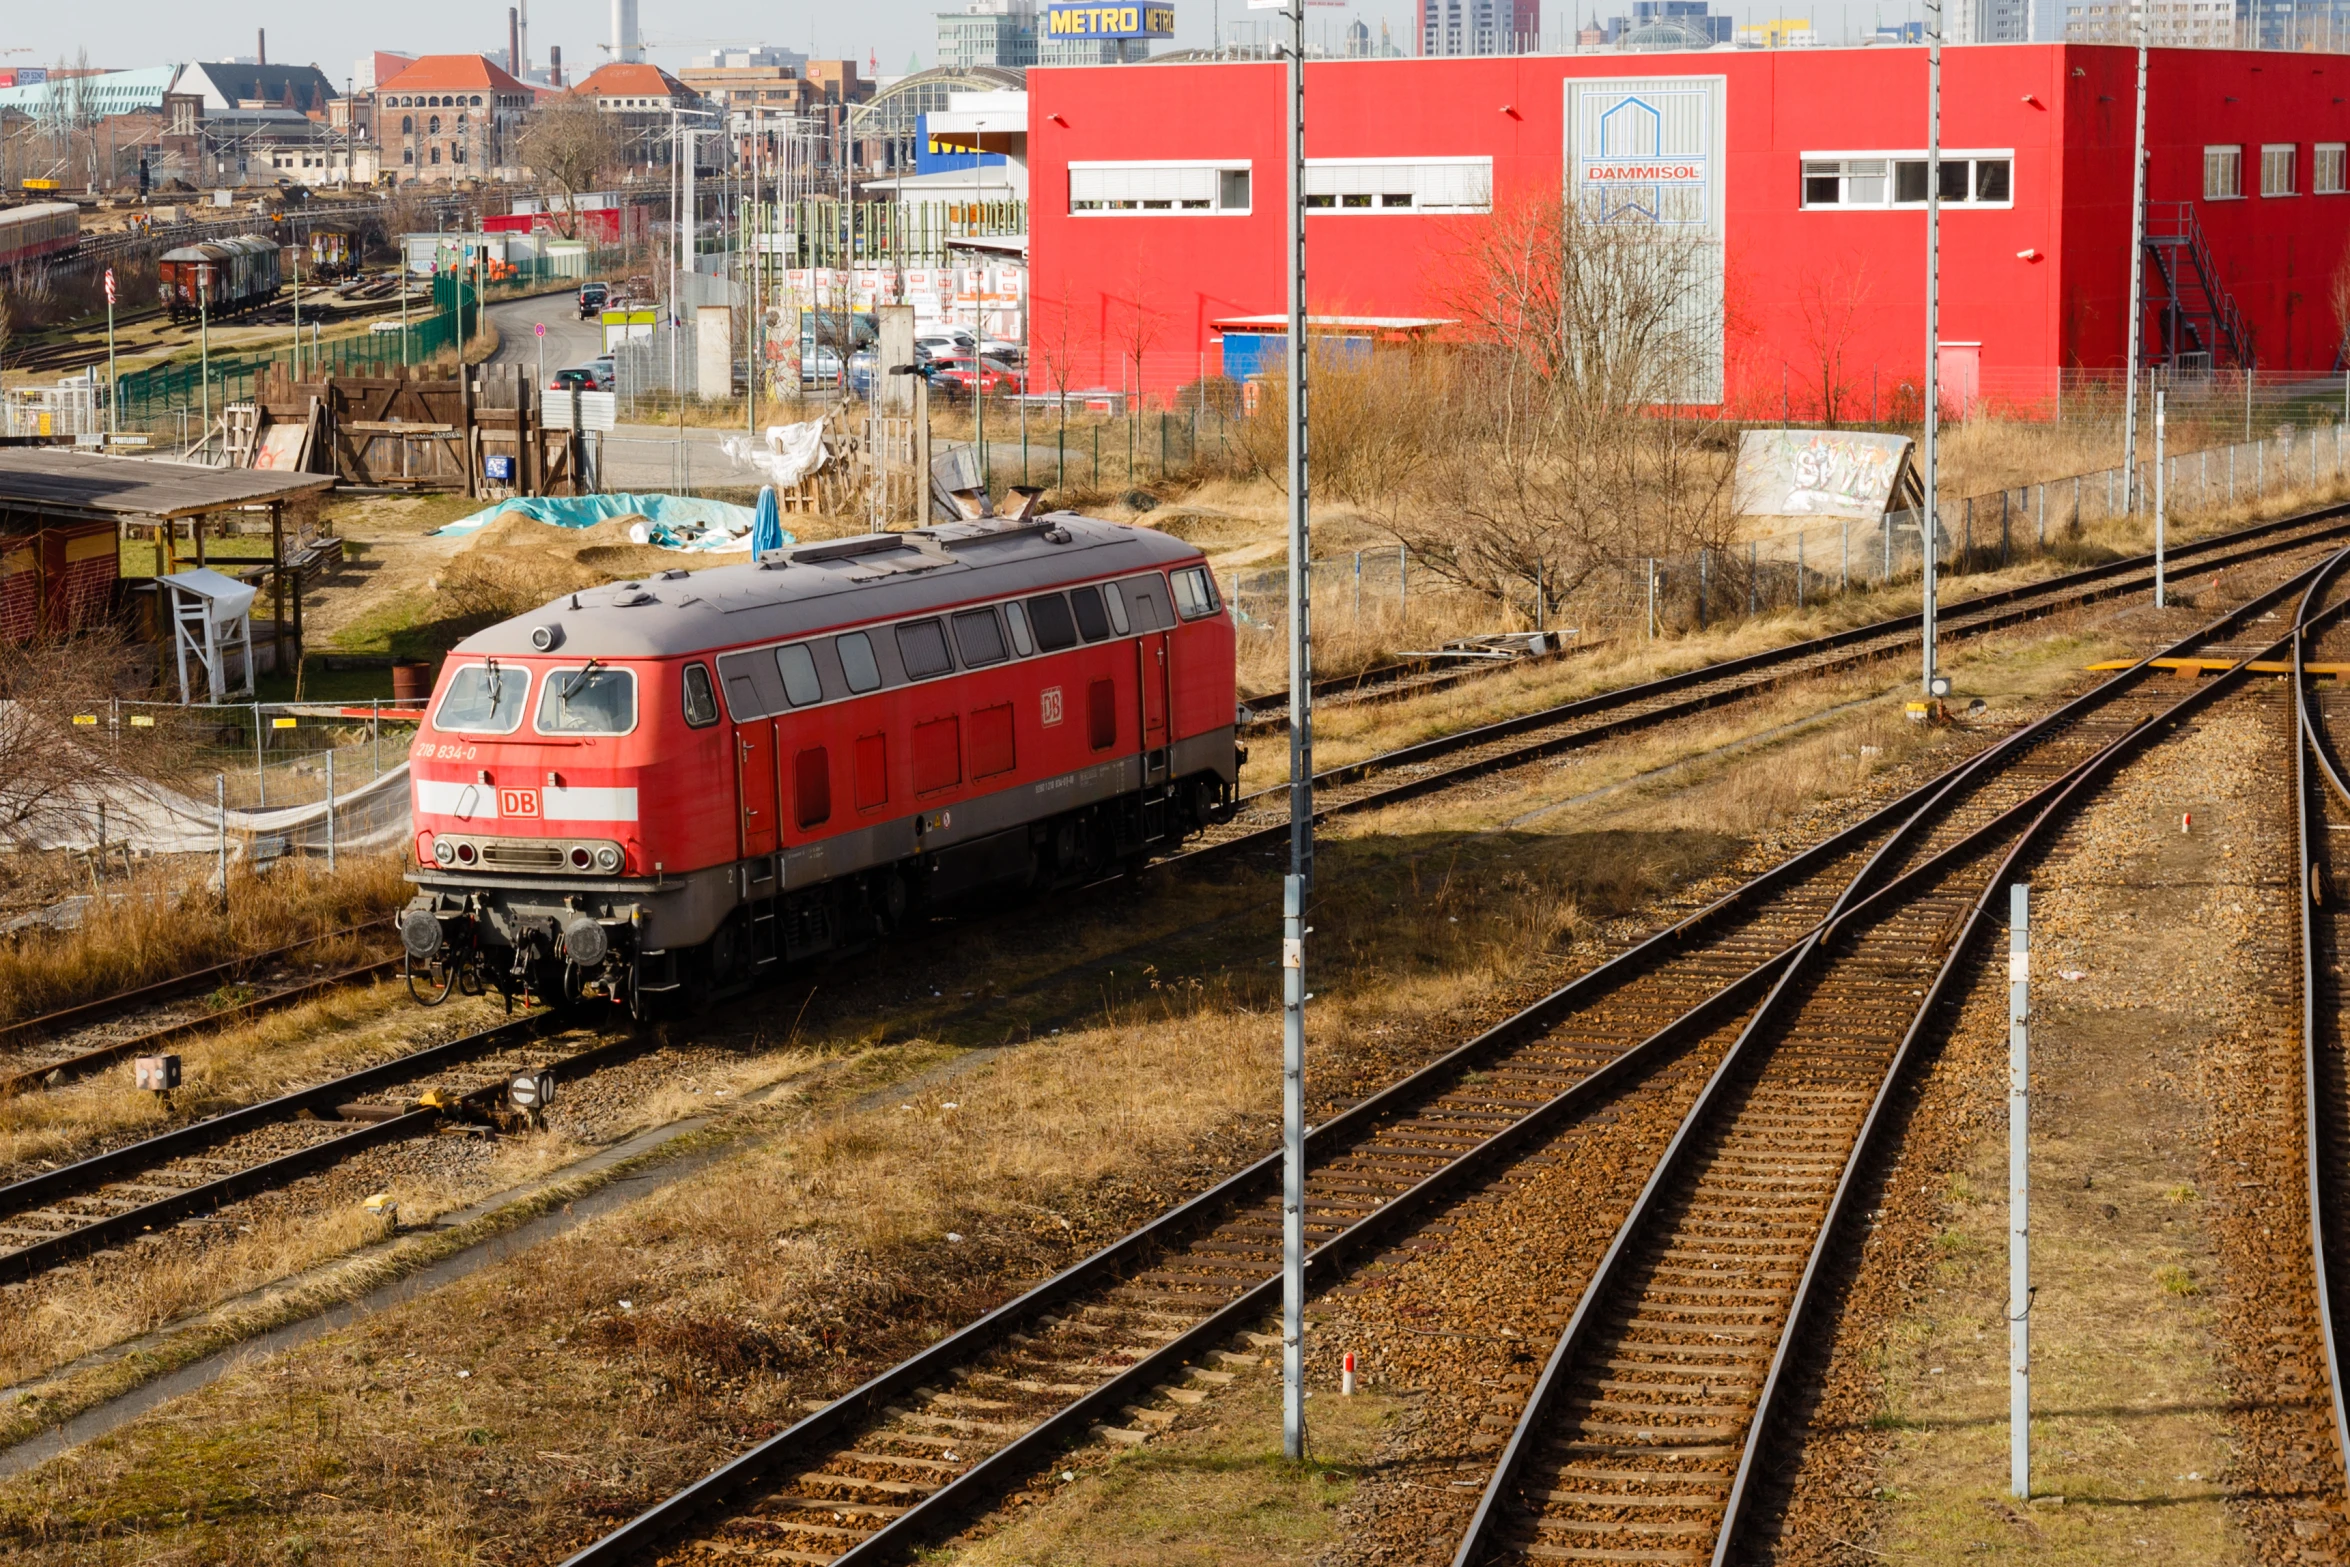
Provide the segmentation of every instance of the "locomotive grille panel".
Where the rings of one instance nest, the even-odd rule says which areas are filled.
[[[482,857],[485,864],[498,868],[539,870],[556,868],[564,864],[564,848],[558,843],[494,842],[483,845]]]

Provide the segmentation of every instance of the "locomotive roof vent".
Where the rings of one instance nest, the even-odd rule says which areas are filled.
[[[671,568],[658,573],[659,580],[670,581],[684,580],[689,576],[689,572],[682,568]]]
[[[533,627],[530,636],[532,647],[541,652],[550,652],[560,647],[564,639],[564,630],[560,623],[551,623]]]
[[[623,584],[615,594],[612,602],[617,606],[626,607],[657,603],[657,596],[635,584]]]

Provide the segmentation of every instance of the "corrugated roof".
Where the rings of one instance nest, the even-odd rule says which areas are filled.
[[[396,76],[378,85],[378,91],[406,93],[475,89],[514,92],[527,92],[529,88],[484,56],[477,54],[426,55]]]
[[[332,475],[216,468],[37,447],[0,447],[0,507],[49,508],[113,516],[175,518],[284,499],[333,487]]]
[[[659,67],[646,62],[611,62],[600,67],[578,83],[574,90],[579,93],[594,96],[679,96],[689,98],[697,96],[694,89]]]

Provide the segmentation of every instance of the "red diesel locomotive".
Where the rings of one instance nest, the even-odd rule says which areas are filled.
[[[757,563],[589,589],[471,636],[448,659],[411,754],[418,892],[400,918],[411,983],[428,1002],[485,985],[563,1000],[604,996],[642,1015],[662,997],[736,989],[774,965],[890,932],[921,908],[987,885],[1066,886],[1167,847],[1232,810],[1238,771],[1234,628],[1200,552],[1165,534],[1061,513],[1021,523],[966,522],[790,548]]]

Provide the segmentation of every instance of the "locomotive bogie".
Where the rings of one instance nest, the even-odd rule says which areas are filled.
[[[1164,850],[1231,810],[1236,782],[1232,624],[1196,551],[1154,531],[1057,516],[1029,526],[960,525],[801,548],[763,563],[587,591],[469,638],[449,661],[412,757],[417,826],[412,959],[445,969],[453,961],[542,995],[605,995],[639,1006],[664,993],[717,994],[777,964],[857,945],[923,911],[990,887],[1065,887]]]

